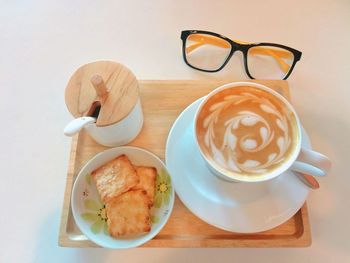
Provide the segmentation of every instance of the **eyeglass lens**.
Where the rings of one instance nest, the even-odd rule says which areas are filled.
[[[186,40],[185,50],[187,62],[194,67],[199,69],[208,70],[216,70],[220,68],[225,62],[230,53],[231,49],[230,43],[220,38],[214,36],[202,34],[190,34]]]
[[[294,60],[294,56],[292,52],[278,47],[270,46],[258,46],[249,48],[247,56],[247,64],[250,75],[254,78],[259,79],[283,79],[287,75],[290,70]]]

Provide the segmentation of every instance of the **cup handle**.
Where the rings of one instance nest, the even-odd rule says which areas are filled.
[[[330,162],[329,158],[322,154],[308,149],[302,148],[298,157],[297,161],[295,161],[291,167],[291,170],[302,173],[317,177],[318,176],[325,176],[330,169],[331,165],[331,160]]]

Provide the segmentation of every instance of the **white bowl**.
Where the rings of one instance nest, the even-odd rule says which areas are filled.
[[[74,218],[79,228],[90,240],[99,245],[106,248],[114,248],[116,249],[138,247],[148,241],[158,234],[166,223],[172,211],[175,197],[174,190],[171,183],[171,179],[163,162],[157,156],[150,152],[136,147],[125,146],[109,149],[94,156],[80,171],[75,181],[72,192],[71,205]],[[117,239],[112,237],[108,234],[106,224],[104,207],[100,200],[95,184],[92,179],[90,173],[107,162],[122,154],[127,155],[133,165],[152,166],[157,169],[157,174],[155,200],[154,205],[151,210],[151,215],[152,227],[149,233],[138,235],[125,237],[121,237]],[[158,187],[163,183],[167,187]]]

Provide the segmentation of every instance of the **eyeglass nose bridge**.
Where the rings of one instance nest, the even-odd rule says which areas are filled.
[[[251,79],[255,79],[248,73],[247,69],[248,65],[247,64],[247,60],[246,58],[249,47],[249,45],[240,44],[230,40],[231,48],[231,50],[223,65],[221,66],[219,70],[220,70],[226,66],[229,62],[235,53],[238,51],[242,52],[243,62],[244,69],[245,71]]]
[[[246,53],[249,48],[251,45],[247,43],[241,43],[231,40],[231,44],[233,53],[237,51],[241,51],[242,53]]]
[[[247,64],[246,59],[247,54],[249,47],[249,45],[247,44],[242,44],[235,42],[231,40],[231,51],[226,61],[225,65],[230,61],[232,57],[237,51],[242,52],[244,66],[247,67],[246,64]]]

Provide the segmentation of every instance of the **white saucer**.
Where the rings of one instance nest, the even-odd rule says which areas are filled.
[[[288,171],[274,179],[261,183],[233,183],[222,180],[210,172],[201,156],[194,138],[194,126],[193,122],[196,111],[202,98],[194,102],[183,111],[174,123],[167,140],[166,151],[166,164],[169,172],[172,176],[173,184],[180,199],[193,213],[206,222],[219,228],[233,232],[250,233],[264,231],[276,227],[291,218],[303,205],[309,193],[309,188],[301,182],[293,172]],[[303,138],[302,145],[306,148],[311,148],[308,136],[303,129]]]

